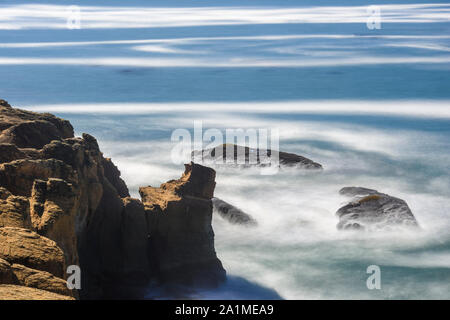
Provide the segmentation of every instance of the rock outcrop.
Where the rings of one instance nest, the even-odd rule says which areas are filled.
[[[233,224],[236,224],[248,226],[253,226],[257,225],[256,220],[249,215],[238,208],[218,198],[213,198],[212,200],[213,204],[214,212],[216,212],[224,219]]]
[[[14,263],[24,265],[35,269],[49,272],[59,277],[63,277],[65,272],[65,264],[63,251],[57,246],[55,242],[36,233],[28,229],[7,227],[0,228],[0,257],[10,263]]]
[[[161,281],[199,287],[217,285],[225,279],[225,272],[220,261],[217,257],[214,246],[214,233],[211,225],[212,215],[212,201],[215,185],[215,170],[191,162],[185,165],[185,171],[180,179],[168,181],[158,188],[152,187],[144,187],[139,190],[144,204],[149,228],[151,252],[155,267]]]
[[[12,284],[16,283],[15,275],[14,274],[10,263],[5,260],[0,258],[0,283],[3,284]]]
[[[152,279],[164,283],[170,280],[176,280],[180,271],[184,272],[183,282],[195,283],[199,273],[204,272],[211,285],[222,281],[224,273],[219,260],[215,257],[210,216],[212,210],[211,199],[215,184],[213,170],[192,165],[193,169],[186,181],[182,181],[176,186],[171,182],[167,182],[167,191],[173,186],[172,192],[181,198],[179,205],[169,205],[170,214],[155,218],[164,209],[160,199],[144,199],[145,205],[139,200],[131,198],[126,184],[120,177],[120,172],[111,160],[104,157],[95,138],[87,134],[74,138],[73,128],[69,122],[49,114],[41,114],[12,108],[6,101],[0,99],[0,284],[13,284],[14,294],[11,298],[34,294],[42,298],[55,298],[69,295],[86,299],[111,298],[138,298],[143,296],[143,291]],[[78,265],[81,269],[81,292],[70,293],[62,285],[67,276],[65,268],[70,265]],[[54,295],[44,296],[41,289]],[[205,177],[205,171],[212,173]],[[5,292],[4,285],[0,292]]]
[[[263,150],[230,144],[223,144],[210,149],[192,151],[192,157],[194,161],[201,162],[207,164],[222,166],[223,165],[237,165],[242,167],[259,166],[265,166],[269,164],[271,160],[272,155],[276,152],[272,150]],[[300,155],[278,151],[279,165],[281,167],[296,167],[304,169],[323,169],[322,165]]]
[[[340,220],[337,226],[338,229],[359,229],[372,230],[391,229],[397,227],[418,227],[418,224],[410,209],[405,201],[377,191],[372,189],[357,187],[346,187],[340,190],[340,194],[349,197],[353,197],[352,201],[339,209],[336,213]]]
[[[31,222],[29,206],[29,202],[26,197],[16,196],[12,195],[9,191],[4,188],[0,187],[0,227],[6,227],[4,226],[23,228],[31,228]]]
[[[0,284],[0,299],[3,300],[75,300],[72,297],[64,295],[53,293],[49,291],[17,285]]]
[[[23,286],[44,290],[67,296],[71,296],[75,294],[70,290],[68,288],[65,279],[59,278],[48,272],[43,271],[29,268],[22,265],[17,264],[13,264],[11,268],[16,280],[15,282]]]

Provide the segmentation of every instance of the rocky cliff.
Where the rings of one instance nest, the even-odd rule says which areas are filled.
[[[162,184],[159,188],[149,187],[140,188],[139,192],[143,201],[149,229],[152,260],[159,262],[156,271],[162,282],[204,287],[212,284],[217,285],[225,279],[225,272],[220,261],[217,259],[214,247],[214,233],[211,225],[213,208],[212,201],[215,185],[215,170],[192,163],[185,165],[185,171],[181,178]]]
[[[214,235],[211,225],[212,203],[215,174],[214,170],[194,164],[187,165],[182,179],[170,181],[158,188],[141,188],[143,201],[131,198],[126,185],[120,177],[120,172],[110,159],[104,157],[95,138],[87,134],[75,138],[70,122],[48,114],[40,114],[12,108],[6,101],[0,99],[0,292],[5,292],[5,285],[14,286],[9,297],[16,291],[19,298],[35,295],[45,297],[41,290],[54,293],[53,298],[62,295],[85,299],[112,298],[140,298],[151,279],[161,283],[179,281],[183,284],[215,285],[224,279],[225,273],[214,251]],[[79,265],[81,269],[81,291],[71,292],[65,289],[66,267],[70,265]],[[18,286],[35,288],[34,290],[22,289]]]

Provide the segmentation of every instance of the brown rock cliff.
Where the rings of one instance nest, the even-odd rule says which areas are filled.
[[[215,173],[212,169],[193,164],[187,165],[182,179],[169,181],[158,188],[141,188],[142,202],[130,197],[126,184],[120,177],[120,172],[110,159],[103,156],[95,138],[87,134],[75,138],[70,122],[48,114],[41,114],[12,108],[6,101],[0,99],[0,300],[7,284],[16,293],[5,298],[26,298],[27,294],[36,294],[37,299],[56,298],[66,295],[78,297],[77,293],[71,293],[63,286],[67,265],[80,265],[82,274],[82,287],[79,296],[85,299],[112,298],[138,298],[142,296],[150,280],[157,280],[160,284],[176,282],[192,285],[215,285],[224,279],[225,273],[214,251],[214,235],[211,225],[212,203]],[[54,293],[46,296],[42,290]],[[19,286],[31,287],[25,290]]]
[[[144,203],[148,221],[152,259],[157,265],[156,272],[162,281],[195,286],[208,286],[212,284],[216,285],[225,279],[225,272],[220,261],[217,257],[214,247],[214,233],[211,225],[212,215],[212,201],[215,185],[215,170],[191,162],[185,165],[185,172],[179,180],[172,180],[163,184],[159,188],[149,187],[144,187],[139,190]]]

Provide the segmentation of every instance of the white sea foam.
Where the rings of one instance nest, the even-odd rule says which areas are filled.
[[[366,23],[368,18],[368,6],[322,6],[297,8],[253,7],[219,7],[169,8],[90,6],[79,6],[81,27],[85,29],[96,28],[146,28],[227,25],[260,24],[315,23]],[[32,28],[61,29],[67,27],[66,22],[71,13],[68,6],[60,5],[26,4],[19,4],[0,7],[0,29],[27,29]],[[414,23],[449,22],[448,4],[424,4],[398,4],[378,5],[383,15],[383,23]]]
[[[354,58],[322,59],[310,59],[306,60],[298,59],[285,59],[253,58],[245,57],[222,59],[218,60],[212,59],[184,58],[126,58],[112,57],[90,58],[28,58],[24,57],[18,58],[0,57],[0,65],[73,65],[96,66],[116,66],[139,67],[218,67],[224,68],[249,67],[278,67],[283,68],[294,67],[298,68],[305,67],[359,66],[366,65],[412,64],[443,64],[450,63],[450,56],[445,55],[432,57],[424,56],[420,57],[406,56],[388,56],[384,57],[380,56],[361,56]]]
[[[291,40],[314,39],[321,39],[326,40],[333,39],[337,40],[366,39],[403,40],[445,40],[450,39],[450,35],[388,35],[384,34],[376,35],[370,35],[366,34],[362,35],[350,34],[293,34],[291,35],[265,35],[249,36],[199,37],[169,38],[130,40],[113,40],[91,41],[71,41],[49,42],[24,42],[0,43],[0,48],[33,48],[56,47],[91,46],[105,45],[150,44],[182,44],[225,41],[223,42],[236,41],[280,41]],[[324,46],[319,44],[313,47],[320,46]]]
[[[128,103],[125,105],[121,103],[115,103],[105,104],[99,103],[93,104],[61,104],[43,105],[28,107],[30,110],[66,113],[85,113],[114,114],[153,114],[164,113],[170,110],[177,112],[197,112],[202,114],[202,117],[207,116],[209,111],[214,110],[214,116],[221,112],[239,112],[243,111],[260,114],[269,114],[274,111],[280,113],[343,114],[387,115],[411,117],[436,118],[450,118],[450,101],[446,100],[374,101],[350,101],[339,100],[317,101],[303,101],[287,101],[272,102],[244,102],[228,103],[206,102],[170,103]]]
[[[184,167],[170,163],[170,151],[174,144],[170,140],[171,129],[181,127],[191,129],[194,120],[203,119],[205,127],[279,127],[281,131],[280,149],[301,154],[324,165],[324,172],[318,173],[286,169],[273,176],[261,176],[258,170],[217,169],[217,185],[215,195],[242,209],[258,221],[256,229],[230,224],[215,214],[213,221],[216,238],[216,250],[230,277],[227,283],[218,290],[197,293],[196,298],[242,298],[333,299],[348,298],[441,298],[450,296],[450,289],[444,280],[450,267],[448,248],[450,241],[448,230],[450,224],[447,175],[448,152],[444,151],[449,142],[438,132],[423,132],[420,128],[396,130],[341,122],[337,119],[332,122],[315,122],[287,117],[278,120],[275,115],[318,109],[320,113],[334,114],[363,111],[370,113],[401,116],[412,121],[428,113],[441,119],[449,119],[446,101],[424,103],[392,102],[357,102],[245,104],[250,114],[241,114],[237,120],[235,112],[241,110],[242,104],[190,104],[146,104],[128,105],[126,121],[114,115],[122,113],[120,105],[95,105],[35,106],[34,110],[62,113],[83,124],[101,115],[102,122],[97,120],[93,134],[98,130],[100,147],[120,168],[133,196],[138,197],[137,187],[148,185],[157,186],[161,183],[180,176]],[[402,198],[409,204],[421,227],[420,231],[389,232],[373,234],[337,231],[335,211],[349,200],[337,193],[343,186],[365,186]],[[366,288],[366,267],[373,264],[381,266],[383,291],[371,291]],[[167,133],[163,137],[155,138],[150,134],[145,138],[128,140],[127,134],[134,129],[144,133],[149,129]],[[436,277],[432,270],[440,270],[441,277]],[[258,113],[270,115],[266,117],[258,117]],[[391,113],[394,108],[399,108],[396,114]],[[117,138],[108,138],[111,133]]]

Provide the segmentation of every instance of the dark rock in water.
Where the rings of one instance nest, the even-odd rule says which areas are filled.
[[[217,165],[241,165],[245,167],[254,166],[264,166],[270,164],[271,156],[276,152],[270,149],[263,153],[263,150],[230,144],[223,144],[214,148],[203,150],[192,151],[192,155],[193,159],[198,162],[203,161]],[[322,169],[322,165],[302,156],[296,154],[283,152],[278,152],[279,162],[280,166],[293,167],[298,167],[306,169]]]
[[[378,191],[371,189],[360,187],[344,187],[338,192],[342,195],[348,196],[351,197],[351,196],[366,195],[374,194],[378,193]]]
[[[244,212],[238,208],[218,198],[213,198],[212,201],[214,210],[218,212],[221,217],[233,224],[239,224],[251,226],[254,226],[258,223],[252,217]]]
[[[418,223],[407,204],[404,200],[370,189],[358,187],[347,187],[340,190],[340,194],[353,197],[352,201],[340,209],[336,213],[340,220],[337,226],[338,229],[365,229],[369,230],[388,229],[397,226],[418,227]]]

